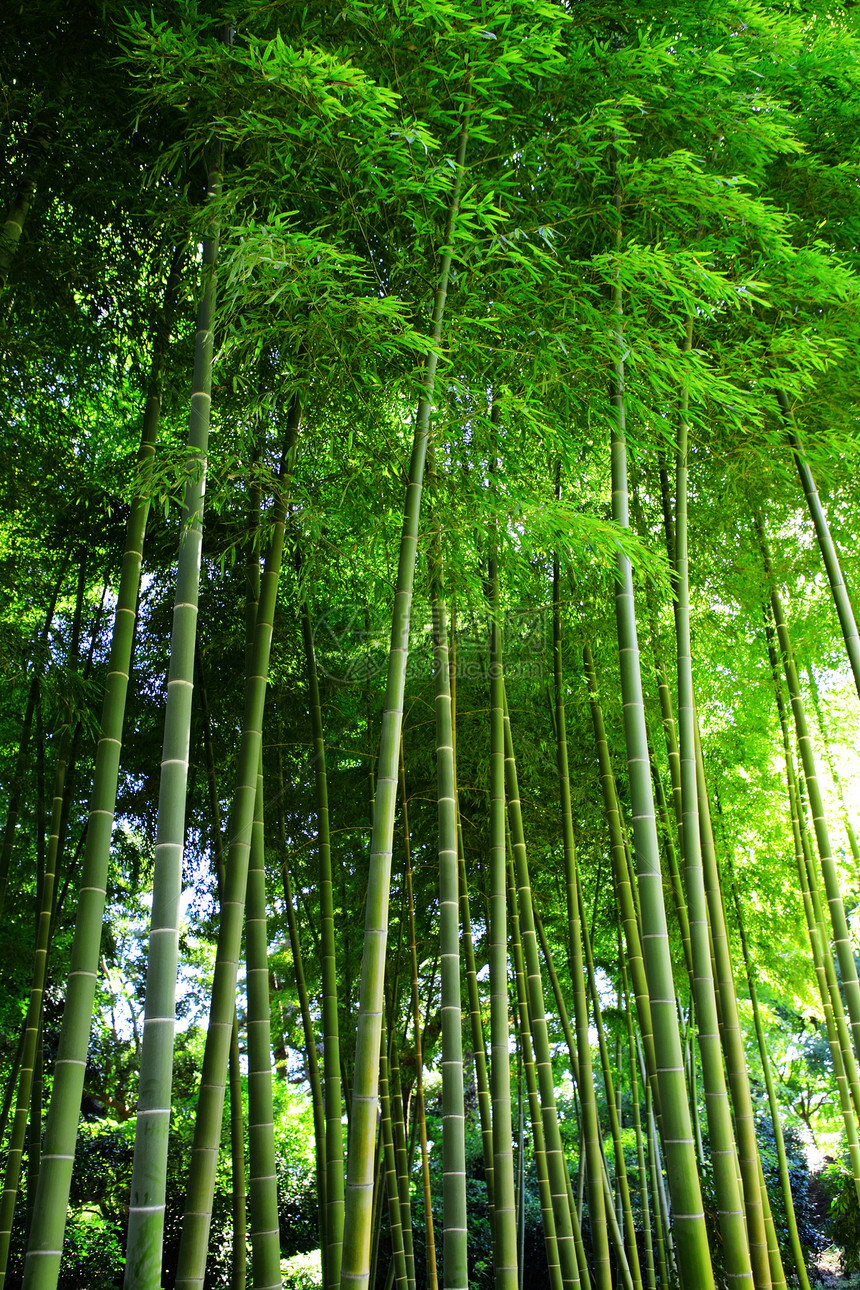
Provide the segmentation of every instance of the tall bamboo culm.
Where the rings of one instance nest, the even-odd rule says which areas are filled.
[[[443,1173],[443,1279],[445,1290],[466,1290],[468,1283],[465,1133],[460,976],[460,948],[456,795],[447,617],[441,582],[441,556],[434,560],[432,587],[436,747],[442,1013]]]
[[[505,781],[512,838],[520,930],[525,964],[529,1015],[540,1095],[542,1119],[562,1278],[565,1286],[579,1286],[579,1276],[568,1195],[569,1180],[562,1145],[555,1098],[555,1080],[552,1067],[531,895],[531,889],[509,712],[506,695],[504,701]]]
[[[719,1000],[720,1030],[732,1102],[747,1226],[751,1248],[756,1230],[763,1236],[767,1259],[766,1286],[771,1280],[777,1285],[785,1281],[778,1246],[769,1241],[767,1233],[772,1220],[767,1192],[762,1190],[760,1179],[761,1168],[746,1056],[740,1024],[728,934],[697,720],[694,720],[696,775],[700,820],[701,849],[711,934],[712,953]],[[754,1276],[765,1276],[764,1266],[757,1271],[754,1264]]]
[[[564,688],[560,603],[560,569],[557,555],[553,564],[553,698],[555,717],[556,755],[559,783],[567,901],[568,939],[576,1034],[577,1070],[575,1076],[579,1092],[582,1120],[581,1150],[585,1151],[594,1279],[597,1290],[611,1290],[611,1274],[601,1173],[600,1132],[594,1091],[587,1002],[583,970],[582,933],[576,896],[576,873],[577,865],[570,791]],[[556,496],[560,497],[560,477],[557,476]]]
[[[630,557],[620,550],[616,557],[615,606],[633,825],[633,841],[643,926],[643,953],[650,1000],[667,1171],[673,1208],[678,1267],[684,1290],[713,1290],[713,1273],[686,1090],[664,904],[658,842],[650,776]],[[625,415],[623,316],[621,286],[616,275],[612,284],[617,357],[611,373],[612,439],[611,446],[612,517],[623,530],[629,528]],[[616,181],[616,211],[620,203]]]
[[[774,578],[771,558],[761,517],[756,515],[755,522],[782,660],[807,791],[833,931],[834,940],[851,1026],[855,1059],[860,1059],[860,985],[828,830],[812,744],[789,634],[780,596]]]
[[[695,1005],[720,1233],[730,1284],[746,1288],[754,1283],[757,1290],[770,1290],[770,1276],[760,1194],[756,1185],[754,1197],[747,1192],[746,1224],[744,1214],[744,1197],[738,1185],[739,1164],[725,1077],[713,971],[700,828],[700,808],[696,771],[695,720],[690,631],[687,494],[688,458],[687,386],[682,387],[676,445],[675,567],[678,692],[678,720],[683,830],[684,873],[694,972]],[[687,328],[687,348],[693,326],[690,319]]]
[[[803,451],[792,407],[785,390],[777,387],[776,395],[782,414],[788,441],[794,457],[830,585],[858,695],[860,698],[860,639],[850,598],[845,584],[837,551],[809,463]]]
[[[400,547],[390,650],[378,758],[358,1012],[352,1104],[349,1127],[341,1283],[344,1290],[363,1290],[369,1280],[374,1181],[374,1145],[376,1136],[380,1042],[391,867],[399,753],[412,592],[429,421],[438,358],[436,349],[427,356],[423,382],[424,390],[417,409]],[[464,124],[460,134],[430,332],[433,342],[441,339],[455,225],[464,170],[468,131]]]
[[[150,373],[137,466],[137,493],[128,518],[95,766],[69,976],[43,1147],[43,1155],[25,1263],[24,1285],[33,1290],[53,1290],[58,1279],[84,1079],[97,976],[126,701],[139,589],[143,542],[149,508],[147,488],[161,413],[161,371],[169,337],[184,256],[184,246],[175,251],[165,290],[164,304],[154,339]]]
[[[193,383],[188,433],[188,469],[178,561],[158,810],[144,1025],[124,1283],[126,1290],[157,1290],[160,1286],[171,1099],[176,982],[192,694],[210,409],[219,227],[213,223],[203,244],[203,283],[198,311]],[[208,192],[210,200],[217,200],[221,190],[222,147],[217,142],[212,145]]]
[[[189,1169],[176,1279],[177,1290],[197,1290],[204,1278],[221,1130],[241,939],[262,742],[262,727],[272,635],[284,543],[286,504],[279,491],[272,509],[270,543],[263,572],[253,640],[246,668],[243,725],[229,823],[229,842],[209,1016]],[[281,470],[290,462],[300,424],[301,408],[299,396],[295,393],[287,420]]]
[[[528,1006],[524,960],[517,907],[514,871],[510,856],[506,856],[512,968],[516,986],[519,1057],[526,1084],[532,1130],[532,1150],[537,1177],[549,1284],[552,1290],[562,1290],[563,1284],[558,1248],[550,1180],[547,1166],[545,1142],[533,1052],[532,1036]],[[524,1269],[519,1265],[520,1281],[524,1276]]]
[[[306,588],[302,604],[302,633],[308,679],[318,823],[320,888],[320,943],[322,990],[323,1056],[323,1088],[325,1107],[325,1219],[323,1227],[325,1242],[325,1290],[337,1290],[340,1282],[344,1203],[344,1178],[340,1052],[330,828],[327,773],[324,733],[309,603]]]

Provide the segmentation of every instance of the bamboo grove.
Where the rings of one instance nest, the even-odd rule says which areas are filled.
[[[2,19],[4,224],[0,240],[2,524],[0,943],[3,1182],[0,1197],[0,1280],[7,1287],[343,1287],[647,1290],[809,1286],[814,1250],[796,1163],[798,1135],[838,1143],[841,1211],[860,1205],[860,990],[852,916],[860,888],[851,778],[858,724],[857,394],[860,347],[860,34],[853,6],[814,1],[614,7],[543,0],[371,0],[135,6],[42,0]],[[300,1281],[284,1257],[317,1249],[320,1280]]]

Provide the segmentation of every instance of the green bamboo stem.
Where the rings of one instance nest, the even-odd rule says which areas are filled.
[[[411,1181],[410,1152],[407,1146],[404,1112],[404,1102],[401,1083],[396,1031],[392,1025],[389,1053],[389,1094],[391,1101],[391,1118],[393,1127],[397,1178],[408,1290],[415,1290],[416,1282],[413,1229],[411,1209]]]
[[[767,1242],[767,1246],[773,1290],[787,1290],[787,1283],[781,1257],[776,1230],[769,1204],[764,1203],[767,1193],[762,1164],[759,1157],[758,1162],[759,1186],[763,1201]]]
[[[459,809],[456,763],[456,619],[452,609],[450,680],[452,721],[451,728],[453,753],[455,812],[457,831],[457,865],[460,918],[465,971],[477,1101],[481,1130],[482,1151],[489,1212],[492,1217],[494,1200],[493,1181],[493,1148],[490,1094],[484,1034],[471,923],[469,892],[466,870],[462,825]]]
[[[579,1092],[582,1111],[581,1147],[585,1152],[595,1283],[597,1290],[609,1290],[611,1279],[607,1230],[600,1173],[600,1135],[594,1090],[591,1047],[589,1038],[587,1001],[583,974],[582,937],[578,907],[575,896],[577,866],[570,791],[562,653],[559,560],[554,558],[553,570],[553,705],[562,825],[568,916],[568,939],[576,1031],[575,1060],[568,1024],[565,1029],[575,1081]],[[542,941],[544,956],[556,996],[560,1016],[567,1022],[562,997],[536,908],[535,922]],[[557,474],[557,497],[560,493],[560,478]]]
[[[186,483],[178,561],[160,783],[143,1038],[124,1283],[125,1290],[156,1290],[160,1287],[170,1118],[180,906],[193,677],[211,394],[211,380],[219,229],[212,223],[203,244],[203,281],[198,309],[194,367],[187,445],[189,474]],[[208,182],[208,200],[216,200],[221,190],[221,147],[213,144]]]
[[[670,1193],[673,1203],[678,1266],[684,1290],[713,1290],[713,1275],[686,1092],[664,904],[658,842],[650,777],[630,558],[620,549],[616,557],[616,617],[636,863],[643,924],[643,955],[650,1000],[662,1124]],[[625,426],[625,405],[621,284],[616,276],[612,284],[617,353],[611,376],[612,435],[611,460],[613,521],[622,528],[629,528]]]
[[[708,902],[700,826],[706,805],[701,799],[702,785],[697,785],[696,731],[691,652],[687,504],[688,456],[687,385],[682,386],[676,445],[675,567],[677,598],[674,605],[677,637],[678,717],[683,823],[684,873],[694,970],[694,996],[719,1226],[729,1282],[735,1286],[770,1290],[771,1282],[760,1196],[756,1182],[754,1194],[745,1173],[745,1192],[738,1191],[738,1161],[724,1069],[709,937],[709,923],[715,941],[720,929],[713,901]],[[719,985],[724,1011],[729,1000],[723,996],[724,989],[734,998],[730,971],[728,981],[721,975]],[[738,1117],[743,1109],[736,1098],[735,1110]],[[757,1158],[753,1133],[753,1159]],[[742,1172],[747,1160],[739,1161]]]
[[[27,143],[27,160],[22,174],[17,183],[0,232],[0,292],[6,286],[32,202],[43,171],[50,143],[50,132],[46,123],[42,121],[32,126]],[[63,73],[61,78],[58,96],[58,109],[69,93],[71,82]]]
[[[468,1284],[465,1120],[463,1087],[462,1016],[460,989],[460,930],[458,912],[458,821],[451,681],[446,608],[441,587],[441,557],[435,553],[431,570],[431,600],[433,627],[440,922],[442,1039],[443,1159],[443,1278],[445,1290],[466,1290]],[[428,1198],[424,1205],[430,1217]],[[479,1042],[483,1054],[483,1035]]]
[[[527,987],[512,859],[508,854],[506,861],[513,973],[516,987],[518,1039],[523,1071],[525,1077],[532,1129],[532,1146],[538,1180],[538,1189],[543,1225],[548,1278],[552,1290],[562,1290],[563,1280],[559,1254],[551,1186],[547,1162],[545,1139],[532,1046],[533,1040],[528,1005]]]
[[[802,449],[796,424],[790,402],[784,390],[778,387],[775,392],[782,414],[788,440],[796,463],[830,585],[857,691],[860,697],[860,640],[851,603],[842,573],[838,555],[810,467]]]
[[[516,878],[520,931],[525,962],[529,1014],[541,1103],[541,1108],[560,1262],[564,1286],[580,1285],[568,1193],[569,1180],[562,1145],[555,1098],[555,1081],[553,1072],[531,896],[531,887],[523,825],[517,772],[507,700],[504,695],[505,786],[513,845],[513,858]]]
[[[825,917],[822,906],[812,846],[803,814],[803,804],[798,790],[798,812],[800,819],[801,841],[804,874],[803,883],[808,891],[813,917],[813,947],[817,946],[826,986],[825,995],[825,1017],[840,1099],[855,1187],[860,1198],[860,1140],[857,1129],[858,1106],[860,1106],[860,1080],[856,1061],[850,1039],[840,988],[828,942]]]
[[[249,1134],[249,1170],[250,1228],[254,1290],[281,1290],[279,1221],[275,1157],[268,947],[266,907],[265,847],[263,809],[262,748],[260,755],[247,884],[245,945],[246,961]]]
[[[377,1135],[373,1213],[373,1230],[370,1275],[370,1286],[376,1286],[382,1223],[382,1198],[384,1190],[384,1157],[382,1147],[381,1135]]]
[[[0,920],[4,914],[10,868],[16,835],[21,791],[23,784],[33,718],[40,695],[41,673],[38,657],[46,648],[57,603],[69,564],[71,551],[67,549],[61,557],[57,577],[54,583],[37,647],[37,658],[34,662],[34,671],[29,688],[10,788],[6,819],[0,849]]]
[[[641,1270],[636,1242],[629,1185],[622,1141],[619,1108],[611,1067],[608,1047],[594,972],[593,954],[590,944],[587,952],[588,970],[588,980],[592,1003],[592,1014],[598,1038],[598,1044],[615,1164],[615,1180],[619,1201],[619,1213],[610,1214],[610,1224],[613,1217],[620,1238],[617,1242],[620,1258],[625,1260],[631,1285],[641,1290],[642,1284]]]
[[[428,1144],[424,1104],[422,1031],[420,1013],[418,962],[414,909],[411,850],[403,743],[401,737],[400,756],[400,776],[402,800],[408,935],[410,967],[410,996],[415,1052],[416,1074],[415,1081],[416,1107],[412,1125],[413,1140],[417,1128],[421,1155],[422,1189],[425,1214],[425,1228],[428,1290],[437,1290],[438,1280],[436,1265]],[[406,1194],[406,1205],[409,1206],[412,1149],[410,1145],[407,1167],[401,1175]],[[414,1284],[415,1272],[414,1251],[412,1247],[411,1212],[407,1209],[410,1215],[407,1266],[411,1265],[411,1275]]]
[[[731,886],[737,927],[742,951],[754,1025],[770,1112],[789,1236],[796,1272],[801,1290],[811,1290],[798,1230],[779,1110],[775,1092],[764,1030],[755,983],[755,977],[747,940],[742,909],[734,873],[731,871]],[[729,864],[731,869],[731,857],[729,853]]]
[[[677,1283],[671,1254],[668,1209],[663,1181],[658,1138],[650,1089],[643,1073],[643,1085],[645,1093],[646,1107],[649,1176],[651,1181],[651,1193],[654,1198],[655,1239],[661,1288],[673,1286]]]
[[[230,821],[230,841],[225,869],[225,883],[212,988],[210,1010],[186,1192],[186,1204],[178,1257],[176,1290],[196,1290],[204,1279],[234,1009],[262,736],[262,724],[278,585],[283,555],[286,509],[282,496],[278,495],[271,514],[271,538],[261,582],[250,667],[246,668],[244,717]],[[291,458],[300,421],[300,402],[295,395],[287,422],[284,462]]]
[[[231,1150],[231,1290],[245,1290],[247,1275],[247,1230],[245,1160],[245,1140],[237,1011],[234,1007],[228,1074]],[[207,693],[201,651],[197,653],[198,686],[203,732],[211,833],[211,845],[217,882],[219,906],[224,886],[224,860],[221,817],[218,795],[216,770]]]
[[[69,732],[62,736],[55,769],[51,817],[44,870],[39,888],[34,956],[15,1108],[10,1131],[0,1204],[0,1287],[4,1283],[7,1269],[16,1198],[19,1186],[22,1157],[30,1111],[38,1038],[40,1032],[50,940],[50,931],[54,898],[70,740]]]
[[[272,1065],[270,975],[267,936],[263,767],[261,746],[259,759],[246,895],[246,931],[245,936],[247,1013],[249,1181],[253,1290],[281,1290],[279,1229],[275,1159]],[[253,481],[249,491],[249,511],[246,544],[245,657],[246,675],[253,666],[254,635],[259,607],[260,565],[256,539],[259,531],[261,495],[259,484]],[[259,454],[255,447],[250,461],[255,465]]]
[[[616,1176],[622,1201],[622,1212],[626,1230],[623,1236],[614,1208],[603,1151],[602,1137],[598,1134],[598,1145],[600,1160],[601,1185],[607,1196],[605,1210],[616,1247],[616,1254],[619,1264],[624,1263],[628,1278],[641,1289],[641,1271],[635,1239],[630,1198],[614,1086],[609,1061],[609,1055],[596,980],[592,940],[578,871],[576,877],[576,906],[578,910],[584,954],[585,980],[591,1000],[593,1018],[598,1040],[598,1046],[616,1164]],[[604,1185],[602,1177],[605,1173],[607,1180]]]
[[[652,602],[653,593],[649,591],[650,626],[659,697],[672,789],[672,799],[676,824],[679,856],[683,865],[684,843],[680,748],[678,740],[678,731],[672,708],[671,690],[668,683],[665,663],[659,644],[656,615]],[[678,577],[676,562],[676,544],[671,492],[664,454],[659,453],[659,479],[665,538],[674,596],[677,596]],[[673,598],[673,616],[675,620],[677,637],[677,617],[676,600]],[[691,338],[688,330],[684,347],[689,348],[688,342]]]
[[[760,1162],[744,1044],[740,1024],[719,872],[715,849],[703,759],[697,723],[694,719],[696,775],[701,833],[701,848],[716,974],[719,988],[721,1022],[720,1029],[733,1105],[739,1164],[743,1181],[743,1195],[751,1252],[754,1247],[754,1232],[763,1238],[768,1260],[768,1274],[764,1287],[772,1280],[772,1269],[779,1259],[778,1246],[775,1259],[769,1251],[766,1229],[770,1213],[769,1202],[759,1183]]]
[[[845,997],[850,1018],[855,1058],[860,1054],[860,985],[834,858],[832,852],[822,796],[819,785],[814,753],[782,603],[773,577],[772,564],[761,519],[756,515],[755,520],[787,684],[815,833]]]
[[[518,1034],[517,1112],[517,1157],[516,1190],[518,1234],[518,1282],[519,1290],[523,1290],[524,1281],[525,1247],[525,1121],[523,1097],[522,1044]]]
[[[621,959],[620,964],[625,1017],[628,1041],[628,1054],[630,1074],[630,1087],[633,1121],[636,1143],[639,1190],[646,1259],[645,1268],[647,1290],[656,1290],[656,1273],[654,1255],[654,1235],[652,1231],[651,1214],[645,1158],[644,1144],[636,1067],[637,1063],[629,986],[625,964]]]
[[[475,1071],[476,1093],[481,1128],[482,1148],[489,1209],[492,1215],[494,1205],[491,1101],[484,1035],[471,926],[469,897],[462,843],[462,827],[458,819],[458,874],[460,897],[460,919],[463,932],[462,940],[464,953],[472,1046],[472,1053]]]
[[[0,1149],[5,1142],[7,1126],[15,1097],[15,1092],[18,1084],[20,1069],[26,1037],[26,1017],[20,1029],[15,1053],[12,1062],[4,1092],[2,1108],[0,1112]]]
[[[392,1250],[392,1258],[398,1290],[407,1290],[408,1280],[404,1245],[397,1163],[393,1129],[387,1048],[384,1037],[380,1057],[380,1096],[381,1118],[380,1127],[384,1150],[385,1185],[389,1206],[389,1216]]]
[[[494,537],[489,566],[489,591],[491,623],[490,669],[490,872],[489,955],[491,1007],[491,1075],[494,1193],[493,1218],[493,1254],[495,1283],[499,1290],[514,1290],[518,1282],[515,1194],[513,1185],[508,1006],[508,928],[506,857],[504,687],[498,578]],[[493,401],[494,435],[498,419],[498,405]]]
[[[690,983],[691,999],[693,992],[693,982],[694,974],[688,910],[682,884],[661,776],[655,759],[652,753],[651,762],[657,811],[663,831],[665,848],[675,908],[680,931],[685,963]]]
[[[583,659],[599,765],[605,815],[610,836],[610,852],[615,888],[624,934],[646,1064],[656,1101],[659,1107],[659,1091],[656,1078],[657,1062],[655,1051],[650,997],[640,932],[628,871],[625,844],[618,807],[618,799],[598,691],[595,668],[590,647],[586,642],[583,648]]]
[[[415,1290],[415,1250],[413,1232],[413,1205],[411,1201],[411,1152],[406,1143],[406,1132],[404,1098],[400,1078],[400,1060],[397,1053],[397,1031],[392,1025],[391,1042],[388,1047],[388,1094],[391,1099],[391,1120],[395,1137],[395,1161],[397,1172],[397,1186],[400,1191],[400,1220],[404,1237],[404,1253],[406,1260],[406,1290]]]
[[[339,1028],[334,911],[327,771],[323,725],[309,604],[305,596],[302,607],[302,631],[308,682],[313,745],[320,860],[320,927],[325,1120],[326,1208],[324,1227],[326,1250],[325,1268],[326,1272],[325,1290],[338,1290],[340,1280],[344,1206],[344,1178]]]
[[[852,855],[856,865],[860,865],[860,848],[846,806],[840,777],[835,764],[821,707],[818,685],[811,664],[807,661],[805,670],[809,681],[811,698],[831,777],[842,809],[843,821]]]
[[[32,1223],[37,1185],[41,1159],[42,1120],[44,1085],[43,1015],[39,1023],[31,1091],[27,1146],[27,1171],[26,1190],[27,1200],[26,1225],[28,1238]]]
[[[397,769],[409,636],[409,625],[425,457],[438,354],[451,263],[454,228],[464,171],[468,129],[464,124],[460,133],[446,231],[443,243],[430,334],[435,347],[427,356],[424,372],[424,390],[417,409],[401,540],[377,771],[355,1052],[355,1069],[349,1130],[342,1273],[342,1290],[365,1290],[369,1274],[373,1187],[373,1147],[376,1131],[379,1059],[391,865],[397,781]]]
[[[834,1068],[834,1075],[845,1129],[854,1184],[860,1199],[860,1143],[857,1132],[857,1118],[860,1114],[860,1090],[857,1068],[844,1016],[842,1001],[826,934],[811,846],[803,816],[790,739],[788,720],[782,691],[781,674],[772,628],[765,612],[765,630],[774,691],[782,736],[795,860],[809,936],[815,976],[819,991]],[[841,1019],[841,1027],[836,1024],[837,1012]]]
[[[578,1104],[581,1100],[576,1091],[581,1089],[576,1041],[572,1033],[561,986],[552,958],[549,946],[536,904],[532,899],[532,906],[536,931],[556,1002],[559,1020],[566,1040],[574,1085],[574,1096],[577,1107],[577,1123],[580,1141],[580,1162],[584,1156],[582,1148],[582,1117],[579,1112]],[[583,1196],[579,1197],[580,1173],[578,1164],[577,1175],[577,1194],[576,1198],[568,1169],[565,1173],[568,1186],[568,1198],[571,1211],[573,1232],[581,1281],[585,1284],[591,1280],[591,1274],[582,1243],[581,1220]],[[584,1192],[585,1181],[583,1177],[582,1186]]]
[[[314,1125],[316,1178],[321,1251],[327,1247],[325,1219],[327,1209],[326,1140],[326,1124],[323,1094],[316,1043],[316,1034],[312,1018],[304,970],[303,956],[299,938],[288,866],[285,862],[281,870],[284,889],[284,906],[287,917],[288,930],[304,1036],[312,1101]]]

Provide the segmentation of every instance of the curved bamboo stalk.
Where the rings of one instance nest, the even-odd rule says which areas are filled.
[[[790,1241],[795,1267],[801,1290],[811,1290],[799,1236],[791,1189],[787,1158],[779,1111],[777,1103],[755,983],[755,978],[747,941],[743,913],[734,875],[731,871],[731,886],[737,927],[741,945],[757,1043],[759,1051],[773,1130],[782,1192],[784,1201]],[[731,868],[731,854],[728,861]]]
[[[847,809],[840,777],[833,759],[827,728],[822,711],[818,686],[812,666],[807,659],[805,670],[809,681],[811,698],[832,781],[840,803],[846,834],[855,864],[860,865],[860,848]]]
[[[808,461],[804,455],[790,402],[784,390],[778,387],[775,392],[782,414],[788,440],[796,463],[830,585],[857,691],[860,698],[860,640],[852,606],[842,573],[838,555]]]
[[[810,806],[844,991],[850,1019],[855,1058],[860,1056],[860,985],[828,830],[822,797],[818,781],[815,758],[786,621],[774,579],[770,554],[761,517],[756,514],[755,521],[771,602],[771,606],[779,642]]]
[[[769,660],[783,744],[791,826],[797,871],[808,931],[815,975],[823,1010],[847,1141],[855,1189],[860,1198],[860,1144],[857,1133],[856,1117],[860,1116],[860,1083],[837,981],[820,902],[811,845],[802,811],[798,784],[796,779],[787,717],[782,691],[780,672],[773,631],[765,609],[765,627]],[[837,1011],[841,1019],[841,1026],[836,1022]]]
[[[373,1189],[373,1144],[375,1138],[383,989],[398,760],[408,646],[409,625],[425,457],[438,353],[435,348],[427,357],[424,373],[424,391],[417,408],[400,549],[377,774],[356,1038],[355,1069],[350,1116],[341,1284],[344,1290],[365,1290],[369,1276]],[[436,344],[440,340],[451,262],[454,228],[464,171],[468,129],[464,124],[460,134],[445,237],[443,245],[430,334]]]
[[[272,1070],[270,977],[267,936],[263,766],[260,748],[246,896],[246,930],[245,934],[247,1007],[249,1184],[253,1290],[281,1290],[280,1245],[275,1158]],[[260,596],[260,565],[257,544],[260,522],[261,489],[255,480],[249,491],[249,521],[246,539],[245,664],[247,676],[253,666],[254,636]],[[260,454],[256,446],[251,459],[254,466]],[[233,1008],[233,1025],[237,1015]]]

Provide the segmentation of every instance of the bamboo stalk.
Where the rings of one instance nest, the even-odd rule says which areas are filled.
[[[342,1272],[342,1290],[365,1290],[369,1274],[373,1187],[373,1144],[375,1137],[383,989],[398,759],[409,635],[409,624],[425,456],[438,353],[435,347],[427,356],[424,372],[424,391],[417,408],[400,549],[374,805],[356,1043],[355,1068],[349,1131]],[[440,340],[451,263],[454,228],[464,171],[469,128],[464,125],[460,132],[446,232],[442,250],[430,334],[435,343]]]
[[[756,514],[755,521],[782,659],[809,801],[834,938],[851,1025],[855,1058],[860,1056],[860,985],[835,863],[832,851],[821,792],[819,786],[814,753],[782,603],[773,576],[771,559],[761,518]]]

